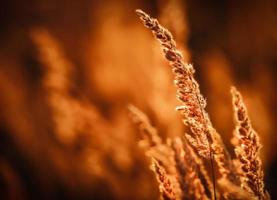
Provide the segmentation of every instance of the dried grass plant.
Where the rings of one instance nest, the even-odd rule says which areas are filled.
[[[274,177],[276,156],[274,135],[275,125],[274,103],[277,95],[273,94],[275,61],[275,27],[273,22],[275,15],[272,2],[242,2],[205,3],[197,1],[168,0],[127,2],[123,1],[71,1],[67,2],[41,1],[18,7],[17,3],[7,4],[8,11],[2,21],[6,26],[1,31],[0,68],[0,136],[0,199],[94,199],[149,200],[158,199],[159,195],[164,199],[269,199],[264,180],[272,185],[268,187],[274,200]],[[146,6],[155,13],[160,22],[141,11],[137,11],[145,25],[155,34],[156,40],[143,28],[133,10],[139,6]],[[208,109],[202,93],[202,85],[197,82],[195,74],[196,65],[186,64],[192,61],[198,65],[200,78],[205,84],[205,98],[209,98]],[[239,88],[244,97],[233,87],[232,94],[234,112],[230,112],[232,99],[227,91],[233,83],[240,84]],[[265,23],[255,26],[261,17]],[[222,16],[221,21],[229,23],[218,23],[217,16]],[[250,38],[245,30],[252,30]],[[268,169],[264,179],[263,169]],[[231,122],[234,115],[235,127]]]
[[[176,108],[179,111],[186,126],[190,127],[190,132],[184,134],[184,139],[177,138],[165,144],[162,143],[155,128],[151,126],[149,120],[143,113],[133,106],[129,107],[135,121],[147,142],[145,149],[147,153],[154,147],[163,146],[163,151],[154,151],[155,153],[149,154],[153,159],[154,171],[157,177],[160,187],[161,198],[166,199],[255,199],[263,200],[270,199],[264,187],[263,173],[259,153],[261,145],[257,134],[252,127],[244,104],[240,94],[233,86],[232,92],[236,129],[233,140],[235,147],[236,156],[233,160],[225,147],[220,135],[213,126],[206,110],[206,102],[199,89],[199,85],[194,77],[194,67],[186,62],[183,55],[178,49],[175,41],[171,33],[159,23],[157,19],[151,17],[141,10],[136,10],[136,12],[144,24],[146,28],[150,29],[161,45],[164,56],[171,66],[174,76],[174,82],[177,88],[177,98],[182,104]],[[168,156],[172,156],[174,162],[166,162],[162,159],[163,153],[169,160]],[[176,184],[171,183],[172,178],[171,176],[175,177]],[[219,173],[216,177],[216,169]],[[172,168],[176,170],[167,170]]]
[[[47,103],[50,111],[53,122],[52,126],[54,135],[53,136],[58,144],[62,146],[63,151],[70,152],[59,159],[59,169],[66,179],[66,174],[69,173],[72,180],[72,190],[77,190],[77,186],[86,187],[98,187],[104,180],[111,192],[120,199],[130,199],[133,194],[137,192],[136,196],[142,199],[146,195],[135,189],[145,180],[145,175],[137,175],[137,184],[131,184],[130,180],[127,175],[131,174],[135,164],[142,165],[135,151],[131,156],[130,146],[133,146],[129,138],[123,139],[120,137],[126,137],[121,133],[127,130],[131,131],[126,125],[129,121],[127,117],[125,122],[122,113],[118,112],[114,119],[107,121],[96,106],[84,96],[80,95],[72,94],[73,79],[75,67],[65,55],[65,52],[58,40],[48,31],[44,29],[34,29],[31,35],[33,41],[37,47],[39,59],[44,68],[44,75],[42,81]],[[130,193],[126,193],[124,189],[124,185],[129,185]],[[149,184],[145,184],[144,192],[148,190]],[[122,146],[117,146],[120,140]],[[126,176],[122,178],[122,174]],[[121,179],[120,183],[117,181]]]

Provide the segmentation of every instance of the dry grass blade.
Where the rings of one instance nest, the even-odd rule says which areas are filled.
[[[137,124],[138,127],[145,141],[147,141],[148,144],[144,144],[148,146],[148,148],[154,146],[158,146],[162,144],[161,138],[158,136],[157,131],[151,124],[147,116],[136,107],[132,105],[129,105],[128,108],[132,116],[132,118],[135,124]]]
[[[75,98],[70,94],[72,73],[74,66],[66,58],[59,42],[49,33],[43,29],[39,29],[32,32],[32,38],[37,47],[40,60],[45,68],[45,73],[43,79],[43,85],[47,93],[47,99],[53,116],[55,131],[59,140],[66,145],[73,145],[77,141],[77,137],[84,133],[92,131],[94,128],[93,122],[99,119],[98,112],[96,108],[93,105],[83,101],[81,99]]]
[[[205,157],[209,157],[210,153],[210,150],[208,138],[209,136],[206,129],[206,120],[202,113],[202,109],[204,108],[206,103],[204,99],[200,93],[198,84],[193,77],[194,70],[192,65],[188,65],[184,63],[182,54],[176,48],[176,44],[171,34],[168,30],[161,26],[157,20],[152,18],[141,10],[136,11],[140,17],[146,27],[149,28],[160,42],[163,47],[163,51],[167,60],[171,63],[175,77],[175,82],[178,89],[177,94],[178,99],[184,104],[178,109],[182,112],[180,113],[185,116],[186,123],[189,124],[194,135],[193,136],[195,143],[200,154]]]
[[[177,48],[176,43],[171,34],[167,29],[160,25],[158,21],[141,10],[135,10],[147,28],[150,29],[156,38],[160,42],[165,57],[171,66],[175,79],[175,84],[177,88],[177,98],[182,104],[176,108],[183,117],[185,124],[190,126],[191,134],[185,134],[187,140],[202,158],[210,159],[211,163],[212,173],[214,170],[213,165],[214,159],[217,165],[218,170],[222,178],[219,182],[223,188],[221,198],[232,199],[253,199],[252,196],[262,199],[268,199],[270,196],[265,194],[263,179],[263,172],[261,168],[261,161],[259,157],[260,142],[257,134],[253,129],[247,114],[246,108],[239,93],[233,87],[232,91],[234,110],[237,123],[236,135],[237,139],[237,144],[235,150],[236,154],[241,166],[241,170],[235,169],[235,164],[232,160],[222,141],[221,137],[214,128],[205,109],[206,105],[205,100],[200,92],[199,85],[193,76],[195,71],[192,65],[185,63],[183,55]],[[194,165],[197,172],[202,170],[204,177],[208,177],[204,166],[200,159],[194,159],[193,152],[189,145],[185,146],[185,152],[180,147],[178,140],[173,143],[172,147],[175,153],[175,157],[176,167],[179,175],[185,178],[178,180],[185,197],[200,199],[208,198],[203,188],[205,188],[199,180],[195,171],[191,170]],[[214,195],[217,194],[214,182]],[[243,196],[243,191],[240,186],[246,191]],[[215,177],[213,174],[213,179],[215,182]],[[216,196],[211,197],[216,199]],[[196,166],[203,166],[198,168]],[[191,195],[198,195],[193,197]],[[189,178],[186,177],[190,174]]]
[[[140,140],[139,145],[140,146],[144,149],[146,156],[151,157],[149,158],[154,158],[160,162],[162,162],[164,166],[171,174],[175,173],[171,166],[172,160],[172,153],[173,153],[170,147],[162,141],[155,127],[152,126],[148,117],[141,111],[136,107],[133,105],[129,105],[128,108],[131,115],[133,121],[137,126],[141,134],[142,138],[142,140]]]
[[[165,57],[169,62],[172,68],[175,78],[175,82],[177,89],[177,98],[181,101],[182,105],[177,108],[181,113],[184,118],[185,123],[191,128],[192,135],[187,135],[187,139],[202,157],[213,160],[213,154],[214,154],[215,160],[219,168],[221,175],[228,178],[233,182],[237,182],[236,174],[234,174],[233,165],[228,152],[226,150],[220,136],[213,127],[206,111],[205,112],[206,102],[200,92],[199,86],[194,77],[194,69],[192,65],[185,63],[181,52],[177,50],[176,44],[170,32],[162,26],[159,23],[156,19],[152,18],[147,14],[140,10],[135,10],[146,27],[152,31],[162,46]]]
[[[259,152],[261,147],[260,141],[258,135],[252,126],[250,120],[248,116],[247,110],[241,95],[234,86],[231,90],[233,101],[233,105],[235,116],[236,125],[236,129],[234,133],[235,152],[237,157],[240,162],[241,170],[243,172],[241,178],[241,184],[243,188],[252,193],[260,199],[265,199],[265,193],[263,179],[263,174],[261,160],[259,156]]]
[[[178,178],[182,192],[182,199],[201,199],[206,200],[210,199],[206,194],[205,188],[201,181],[200,176],[199,178],[200,171],[196,156],[193,151],[193,150],[189,145],[184,142],[184,145],[180,138],[176,138],[172,143],[172,147],[174,151],[174,155],[176,166],[176,167],[178,174]],[[206,182],[210,183],[210,182],[207,176],[206,177]],[[208,194],[212,194],[211,190]]]
[[[159,183],[159,188],[161,196],[162,199],[167,200],[176,200],[176,196],[174,192],[174,188],[163,166],[158,161],[153,158],[152,161],[152,165],[154,173],[155,172],[157,180]]]

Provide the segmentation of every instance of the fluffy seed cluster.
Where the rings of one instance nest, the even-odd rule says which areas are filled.
[[[165,58],[169,61],[175,78],[174,81],[177,88],[177,98],[183,105],[176,107],[183,117],[185,124],[190,127],[192,134],[185,134],[186,138],[197,151],[199,155],[210,160],[214,158],[219,168],[221,174],[229,179],[233,182],[238,182],[237,178],[233,172],[233,165],[229,155],[222,141],[220,136],[213,127],[207,112],[205,110],[206,102],[200,92],[199,85],[193,76],[195,71],[192,65],[185,63],[181,52],[177,50],[177,47],[172,35],[167,29],[160,25],[156,19],[152,18],[144,12],[140,10],[135,10],[147,28],[150,29],[162,46]]]
[[[234,86],[231,90],[233,101],[233,105],[236,124],[236,129],[234,133],[234,137],[237,138],[233,140],[235,144],[235,151],[236,155],[240,162],[240,166],[242,171],[241,182],[242,187],[257,196],[261,199],[265,196],[263,178],[263,173],[261,165],[261,161],[259,157],[259,153],[261,146],[257,132],[252,128],[250,120],[248,116],[246,107],[244,103],[241,95]]]
[[[173,190],[173,186],[164,168],[158,161],[153,158],[152,161],[152,165],[154,173],[155,172],[157,179],[159,183],[159,187],[161,195],[161,197],[165,200],[176,200],[176,196]]]
[[[149,28],[160,42],[162,46],[165,57],[170,63],[172,67],[173,72],[175,75],[175,83],[178,89],[177,94],[177,98],[184,104],[177,108],[181,113],[184,117],[186,123],[190,125],[193,136],[191,139],[192,144],[199,149],[199,154],[207,158],[210,154],[210,149],[208,140],[209,134],[208,130],[207,117],[203,113],[206,103],[203,97],[200,93],[198,84],[193,77],[194,70],[192,66],[184,63],[182,54],[176,48],[176,44],[171,34],[168,30],[161,26],[157,20],[152,18],[141,10],[136,11],[140,17],[146,27]],[[201,134],[204,132],[205,134]]]
[[[195,71],[192,65],[185,63],[182,53],[178,50],[172,35],[167,29],[160,25],[158,21],[141,10],[136,11],[146,28],[150,29],[156,38],[160,42],[166,60],[168,60],[174,75],[174,81],[177,88],[177,98],[182,104],[176,108],[181,114],[185,123],[190,129],[192,133],[185,133],[184,140],[177,138],[167,144],[161,144],[168,147],[164,148],[165,155],[173,157],[167,159],[167,164],[164,164],[162,159],[155,158],[156,154],[152,154],[154,170],[160,186],[161,197],[164,199],[233,199],[270,199],[269,195],[265,192],[263,180],[263,173],[259,156],[260,142],[257,133],[253,130],[247,113],[246,108],[238,91],[233,88],[232,91],[234,110],[237,126],[235,135],[233,141],[237,142],[235,147],[236,157],[232,160],[222,141],[220,134],[215,130],[205,109],[207,103],[200,92],[199,85],[193,76]],[[148,133],[148,144],[154,144],[154,146],[161,146],[160,140],[156,130],[151,125],[147,117],[143,113],[133,106],[129,108],[133,115],[133,119],[138,126],[142,134]],[[215,171],[219,171],[218,176],[215,176]],[[210,167],[206,166],[208,161],[210,161]],[[170,164],[176,170],[171,170]],[[215,161],[217,168],[212,165]],[[235,168],[240,165],[240,170]],[[149,151],[150,147],[145,151]],[[207,172],[211,169],[211,173]]]

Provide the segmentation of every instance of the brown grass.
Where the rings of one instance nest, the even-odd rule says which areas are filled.
[[[190,133],[185,133],[185,141],[183,142],[178,138],[172,142],[171,148],[173,148],[177,180],[180,188],[175,188],[176,191],[181,190],[180,199],[264,199],[269,199],[264,189],[263,174],[261,167],[261,162],[258,154],[261,145],[257,133],[253,130],[248,117],[245,106],[239,93],[236,89],[232,88],[232,92],[235,118],[237,122],[237,130],[233,140],[236,141],[235,151],[236,155],[235,161],[232,160],[223,143],[220,134],[215,130],[205,109],[207,103],[200,92],[199,85],[193,76],[195,71],[192,65],[186,63],[181,52],[177,50],[177,47],[172,35],[167,29],[160,25],[158,21],[141,10],[136,11],[146,28],[150,29],[161,45],[164,56],[172,68],[177,89],[177,98],[182,104],[176,108],[180,112],[184,122],[190,129]],[[152,132],[149,138],[153,143],[153,139],[158,137],[151,127],[149,128],[148,120],[140,120],[140,126],[141,132],[147,129],[141,129],[141,127],[148,127],[148,132]],[[208,177],[205,163],[206,158],[211,164],[212,176]],[[219,173],[218,181],[220,188],[216,186],[216,178],[214,175],[214,161],[217,165],[217,169]],[[238,164],[238,158],[241,171],[235,168]],[[161,175],[158,170],[154,170],[158,177]],[[161,197],[164,197],[164,188],[161,192]],[[213,191],[211,188],[211,178],[213,181]],[[195,152],[200,156],[199,159]],[[159,179],[160,184],[163,182]],[[202,174],[202,179],[199,178]]]
[[[246,190],[262,199],[265,197],[265,193],[263,179],[263,173],[261,165],[261,160],[259,156],[259,153],[261,146],[258,134],[253,128],[247,113],[247,110],[241,95],[234,86],[231,90],[233,101],[234,114],[236,123],[236,129],[234,132],[234,140],[235,152],[238,159],[240,163],[240,168],[242,172],[241,175],[241,186]]]
[[[276,94],[273,93],[275,84],[274,74],[276,57],[276,33],[273,21],[276,13],[272,2],[239,2],[205,3],[198,1],[169,0],[120,2],[114,0],[101,3],[94,1],[75,1],[67,2],[41,1],[18,7],[17,3],[9,4],[7,15],[1,20],[6,26],[1,30],[0,71],[0,136],[0,199],[92,199],[151,200],[161,198],[169,199],[269,199],[264,180],[268,181],[274,200],[276,147],[274,137],[276,116],[274,110]],[[140,14],[159,42],[158,43],[140,23],[133,9],[145,6],[158,17],[159,23],[141,11]],[[235,83],[243,95],[233,88],[233,113],[229,89]],[[267,170],[267,176],[263,177],[263,169]],[[233,114],[236,127],[231,123]],[[129,113],[125,106],[131,103],[136,106],[128,105]],[[164,49],[161,53],[160,43]],[[177,87],[178,101],[175,93]],[[264,23],[258,23],[261,18]]]

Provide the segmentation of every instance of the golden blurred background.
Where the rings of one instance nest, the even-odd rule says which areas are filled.
[[[0,13],[0,190],[0,199],[148,199],[158,199],[158,187],[154,176],[149,169],[149,160],[145,158],[143,150],[138,147],[140,136],[130,119],[126,106],[131,103],[137,106],[146,113],[164,138],[183,135],[185,129],[175,108],[178,103],[175,99],[175,91],[170,68],[163,58],[158,44],[150,33],[143,27],[134,11],[138,7],[159,19],[174,35],[188,62],[194,63],[201,90],[207,99],[210,116],[216,128],[221,134],[228,148],[232,150],[230,140],[234,127],[230,92],[230,87],[234,85],[239,88],[246,101],[254,127],[260,135],[263,146],[262,155],[266,178],[266,187],[271,194],[272,199],[277,198],[277,141],[275,135],[277,115],[276,111],[277,31],[277,2],[273,0],[251,1],[157,0],[153,1],[145,0],[111,0],[103,1],[85,0],[81,1],[67,0],[24,0],[3,0]]]

